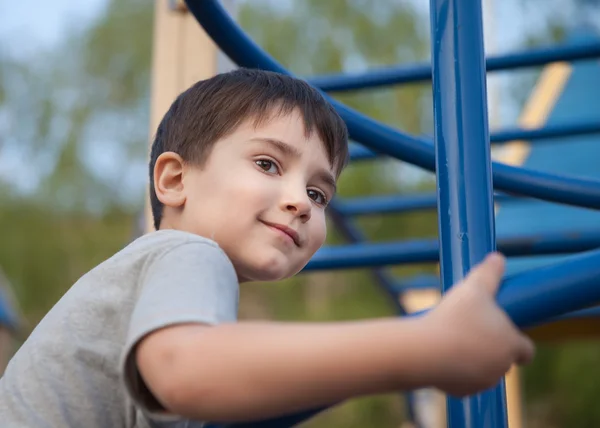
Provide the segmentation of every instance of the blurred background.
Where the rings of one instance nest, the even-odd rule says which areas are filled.
[[[147,180],[146,160],[149,140],[149,108],[154,4],[146,0],[89,0],[85,2],[26,0],[17,1],[0,0],[0,264],[2,293],[17,309],[22,327],[8,349],[9,355],[61,296],[84,273],[126,245],[139,233]],[[235,14],[240,25],[262,46],[292,72],[304,76],[336,72],[355,72],[382,65],[430,61],[428,0],[264,0],[236,1]],[[600,427],[600,343],[589,341],[541,345],[536,361],[523,372],[524,416],[528,427]],[[292,320],[345,320],[394,314],[394,307],[364,270],[307,273],[277,284],[252,284],[242,287],[240,318]],[[600,32],[600,3],[592,0],[484,0],[487,54],[499,54],[559,42],[582,28]],[[338,99],[361,112],[412,134],[432,134],[431,88],[429,83],[335,95]],[[412,193],[435,189],[434,176],[398,161],[353,164],[343,175],[339,189],[342,196]],[[393,395],[350,401],[305,424],[309,427],[398,427],[406,419],[402,397]],[[514,127],[541,69],[529,69],[495,74],[488,80],[491,128]],[[435,210],[398,215],[368,216],[357,220],[372,241],[438,236]],[[393,268],[397,274],[436,273],[435,265]],[[343,242],[332,225],[329,243]]]

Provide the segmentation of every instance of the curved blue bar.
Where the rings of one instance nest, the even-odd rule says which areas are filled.
[[[600,208],[600,183],[596,181],[557,176],[496,163],[494,163],[494,184],[497,189],[511,193],[525,195],[540,199],[591,208]],[[431,171],[435,170],[434,149],[431,142],[404,134],[388,126],[379,123],[328,97],[328,99],[347,123],[351,138],[378,152],[386,154]],[[241,66],[258,68],[291,74],[250,39],[229,16],[217,0],[187,0],[188,8],[216,44],[236,63]]]
[[[497,296],[497,301],[514,323],[521,329],[534,327],[546,322],[566,319],[596,316],[600,315],[600,283],[600,248],[581,254],[575,255],[555,264],[536,268],[504,279]],[[425,314],[426,310],[409,315],[414,316]]]
[[[439,279],[437,275],[429,274],[420,274],[410,277],[401,279],[396,282],[395,286],[398,292],[404,292],[407,290],[417,290],[432,289],[439,290],[441,286]]]
[[[447,292],[464,278],[472,267],[479,263],[496,248],[490,144],[489,139],[481,0],[430,0],[432,72],[436,157],[438,188],[438,218],[441,247],[440,252],[442,292]],[[470,397],[459,399],[447,396],[447,428],[495,428],[508,427],[505,386],[502,379],[497,386]]]
[[[4,300],[0,297],[0,326],[8,329],[12,331],[16,331],[18,327],[19,321],[17,316],[9,305],[9,302]]]
[[[364,160],[377,158],[381,155],[372,151],[365,147],[356,143],[350,142],[349,147],[350,160]]]
[[[17,332],[20,327],[20,322],[18,313],[12,305],[11,299],[9,298],[8,291],[3,289],[0,285],[0,326],[4,327],[8,329],[13,332]]]
[[[506,130],[493,133],[489,136],[492,143],[504,143],[516,140],[522,140],[533,141],[543,139],[544,141],[572,136],[592,134],[600,133],[600,123],[596,122],[589,122],[585,123],[574,123],[559,125],[550,125],[536,129],[523,129],[519,128]]]
[[[437,238],[406,241],[352,244],[340,246],[329,246],[321,248],[306,266],[304,271],[321,270],[350,269],[369,268],[377,266],[396,265],[419,263],[434,263],[439,261],[439,255],[440,247]],[[504,237],[498,239],[498,250],[507,256],[519,257],[524,256],[566,254],[592,250],[600,247],[600,231],[589,231],[579,232],[573,231],[524,236]]]
[[[523,328],[532,327],[556,318],[578,317],[591,314],[591,309],[583,309],[600,303],[600,257],[600,248],[596,250],[570,257],[564,261],[551,265],[530,270],[506,279],[498,294],[498,301],[516,325]]]
[[[406,83],[424,82],[431,79],[431,64],[424,63],[410,66],[400,65],[380,68],[363,73],[347,74],[335,74],[315,76],[306,79],[313,85],[327,92],[334,92],[364,89]],[[486,62],[487,71],[496,71],[514,68],[536,66],[558,61],[572,61],[590,59],[600,57],[600,43],[586,43],[579,45],[534,49],[524,52],[495,57],[489,57]]]
[[[366,215],[373,215],[410,212],[419,210],[434,209],[437,207],[437,195],[434,193],[423,193],[425,194],[407,195],[391,195],[373,196],[357,198],[335,198],[336,210],[342,214],[347,216]],[[508,202],[518,198],[505,194],[500,193],[494,195],[495,202]]]
[[[588,123],[576,123],[561,125],[551,125],[536,129],[524,129],[518,128],[505,130],[491,133],[490,138],[492,143],[499,144],[517,140],[521,140],[534,141],[542,139],[546,142],[549,140],[553,140],[566,137],[600,133],[600,123],[596,122]],[[351,160],[361,160],[377,158],[381,155],[353,142],[350,147]]]
[[[439,261],[439,245],[437,239],[422,239],[416,240],[397,242],[368,243],[321,247],[302,271],[369,268],[379,266],[397,265],[419,263],[433,263]]]
[[[565,320],[573,319],[590,318],[596,318],[600,317],[600,306],[594,306],[594,307],[583,309],[578,310],[556,317],[543,321],[545,322],[549,322]]]

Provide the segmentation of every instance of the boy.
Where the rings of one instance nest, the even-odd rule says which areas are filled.
[[[469,394],[494,385],[513,363],[525,363],[532,358],[533,344],[518,332],[493,301],[504,268],[501,256],[490,256],[434,310],[422,317],[323,324],[248,322],[236,323],[238,284],[247,281],[271,281],[289,277],[300,271],[325,240],[325,209],[335,192],[335,183],[347,160],[347,133],[344,123],[322,96],[302,81],[268,72],[241,69],[199,82],[178,97],[158,128],[150,158],[150,194],[156,232],[146,234],[82,277],[46,316],[12,360],[0,384],[0,419],[5,427],[201,427],[202,421],[231,422],[268,418],[361,395],[433,386],[455,395]]]

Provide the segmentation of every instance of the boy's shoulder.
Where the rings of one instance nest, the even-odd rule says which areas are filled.
[[[214,241],[205,237],[181,230],[171,229],[162,229],[160,230],[147,233],[137,238],[126,246],[123,251],[116,254],[131,251],[135,252],[144,251],[161,252],[170,250],[181,245],[192,244],[201,244],[218,251],[222,251],[218,244]]]
[[[221,257],[228,260],[227,255],[215,241],[195,234],[179,230],[171,229],[164,229],[156,231],[150,232],[138,237],[108,259],[94,268],[90,273],[91,275],[96,270],[105,270],[107,267],[112,268],[123,265],[134,265],[143,264],[145,268],[152,266],[155,262],[174,252],[181,253],[187,251],[193,251],[196,255],[204,253],[208,255],[217,254]]]

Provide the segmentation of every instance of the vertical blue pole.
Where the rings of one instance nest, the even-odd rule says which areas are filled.
[[[487,108],[481,0],[430,0],[436,159],[438,187],[438,200],[442,291],[446,291],[465,276],[470,269],[496,248]],[[463,399],[447,398],[448,428],[504,428],[508,426],[504,381],[496,387],[476,396]]]

